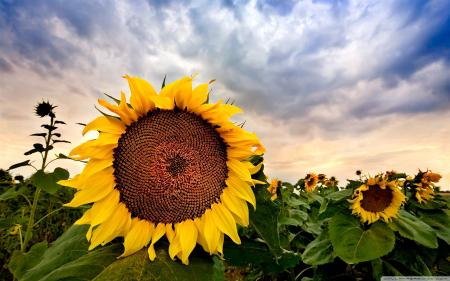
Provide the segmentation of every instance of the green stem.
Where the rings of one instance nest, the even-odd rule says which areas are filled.
[[[32,230],[35,224],[34,222],[36,210],[41,190],[41,188],[37,187],[36,188],[34,195],[33,203],[31,208],[30,215],[28,222],[23,244],[21,244],[21,252],[25,252],[30,239],[32,234]],[[43,158],[42,163],[41,169],[43,172],[45,168],[48,155],[48,149],[52,136],[52,132],[50,129],[46,138],[45,149]],[[54,126],[54,117],[51,116],[50,122],[50,126]]]
[[[19,228],[19,232],[20,246],[22,250],[23,244],[22,230],[20,226]]]
[[[24,252],[26,251],[26,248],[29,241],[31,237],[31,231],[33,227],[34,223],[34,219],[37,205],[39,198],[39,197],[41,190],[40,188],[37,188],[34,195],[33,204],[31,209],[30,216],[28,222],[23,244],[21,246],[21,251]]]
[[[56,209],[51,212],[47,214],[41,218],[35,223],[34,224],[33,226],[35,226],[39,224],[42,220],[56,212],[57,212],[63,209],[62,207],[57,209]]]

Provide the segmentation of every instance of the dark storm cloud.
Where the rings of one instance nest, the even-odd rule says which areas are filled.
[[[39,73],[57,75],[61,69],[70,68],[81,68],[95,64],[95,59],[88,53],[83,53],[76,40],[87,41],[96,40],[95,36],[100,32],[105,32],[111,29],[114,21],[114,5],[108,5],[104,2],[84,1],[0,1],[0,34],[2,38],[0,45],[2,54],[11,58],[12,63],[30,67]],[[66,29],[67,34],[58,34],[65,31],[57,30],[59,26]]]
[[[450,31],[450,4],[445,1],[396,1],[392,3],[383,2],[319,1],[206,1],[193,3],[186,1],[149,1],[128,4],[111,1],[0,1],[0,71],[11,71],[15,65],[31,68],[40,73],[55,73],[67,69],[93,70],[104,61],[98,61],[98,53],[108,57],[119,57],[116,67],[139,74],[149,69],[158,77],[168,74],[169,78],[179,76],[187,68],[177,58],[198,64],[201,71],[216,78],[235,95],[237,102],[249,111],[267,114],[286,120],[295,119],[326,129],[367,117],[380,117],[395,114],[406,115],[447,109],[449,104],[449,85],[445,76],[435,80],[436,73],[420,76],[421,71],[431,65],[438,63],[442,67],[432,71],[445,71],[449,69]],[[413,97],[405,100],[405,95],[395,95],[389,100],[386,95],[403,90],[403,83],[413,83],[418,91]],[[356,91],[361,83],[367,86],[358,93],[347,95],[342,93]],[[156,65],[147,62],[142,58],[151,58],[163,63]],[[427,94],[420,94],[420,90],[426,90]],[[326,109],[330,114],[321,114]]]

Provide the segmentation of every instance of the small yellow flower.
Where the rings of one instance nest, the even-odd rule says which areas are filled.
[[[278,189],[281,185],[281,181],[276,178],[273,178],[268,188],[268,190],[271,194],[271,200],[274,201],[277,197],[277,191]]]
[[[20,224],[16,224],[12,229],[10,232],[10,235],[14,235],[13,236],[18,234],[21,229],[21,225]]]
[[[389,222],[393,217],[397,217],[399,209],[406,199],[405,195],[401,191],[398,187],[396,181],[386,182],[382,176],[375,176],[377,177],[367,179],[366,183],[356,189],[352,200],[348,200],[351,204],[352,213],[360,216],[361,222],[367,222],[371,224],[382,218],[385,222]]]
[[[305,184],[305,188],[307,192],[311,192],[315,190],[317,186],[319,179],[317,174],[313,173],[308,173],[304,180]]]

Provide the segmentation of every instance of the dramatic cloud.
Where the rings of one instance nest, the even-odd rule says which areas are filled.
[[[248,128],[260,134],[268,149],[267,157],[269,173],[293,180],[311,170],[318,170],[344,177],[350,176],[352,169],[361,168],[375,172],[381,169],[406,169],[412,173],[417,168],[429,168],[450,174],[450,162],[442,155],[449,155],[450,132],[444,120],[450,114],[450,4],[446,0],[428,1],[206,1],[183,1],[49,1],[0,1],[0,105],[3,132],[1,166],[5,167],[15,161],[29,141],[24,138],[37,124],[29,112],[35,102],[47,98],[58,104],[60,113],[70,122],[85,122],[97,114],[92,105],[103,92],[114,94],[127,87],[120,77],[124,73],[141,76],[158,85],[166,74],[169,80],[199,71],[199,80],[217,79],[213,93],[214,99],[231,97],[245,109]],[[79,139],[76,125],[67,127],[68,137],[73,140]]]

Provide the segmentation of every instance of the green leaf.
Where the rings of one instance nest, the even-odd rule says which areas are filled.
[[[68,170],[65,169],[60,167],[56,167],[53,172],[53,176],[56,181],[68,179],[70,175],[68,171]]]
[[[26,166],[30,165],[30,160],[25,160],[27,161],[20,162],[13,165],[8,168],[8,171],[19,167]]]
[[[32,183],[37,187],[38,187],[50,194],[55,194],[58,190],[59,189],[63,187],[56,183],[60,180],[67,179],[69,178],[69,172],[63,168],[57,167],[54,171],[53,173],[45,173],[44,171],[40,170],[35,173],[31,178]]]
[[[19,251],[14,252],[8,265],[9,268],[14,277],[22,281],[22,278],[27,272],[29,270],[39,263],[44,253],[47,249],[47,241],[45,241],[34,244],[27,253],[23,253]]]
[[[362,229],[358,219],[348,214],[336,214],[331,220],[329,226],[329,233],[331,242],[334,250],[338,257],[350,264],[368,261],[381,257],[389,253],[393,249],[395,242],[395,234],[384,222],[377,222],[373,224],[366,230]]]
[[[40,126],[42,127],[50,131],[50,132],[56,130],[58,127],[45,124]]]
[[[319,214],[321,214],[326,211],[329,201],[326,198],[321,204],[319,210]]]
[[[25,152],[25,153],[23,154],[27,156],[32,154],[38,152],[38,150],[34,148],[35,149],[31,149],[31,150]]]
[[[46,137],[47,135],[47,133],[35,133],[30,135],[31,136],[35,136]]]
[[[393,230],[399,232],[400,235],[408,239],[413,240],[420,244],[429,248],[437,248],[438,244],[436,235],[433,229],[428,225],[422,221],[418,218],[404,210],[400,210],[399,217],[392,220],[393,221],[387,225]]]
[[[225,277],[224,273],[225,271],[225,266],[223,261],[216,256],[214,256],[212,257],[213,261],[213,265],[214,273],[213,280],[216,281],[225,281]]]
[[[309,243],[305,249],[302,255],[302,259],[305,264],[314,265],[320,265],[329,263],[333,262],[335,256],[333,252],[333,248],[330,240],[328,234],[328,232],[325,228],[316,239]]]
[[[164,78],[161,86],[161,90],[162,89],[165,87],[167,74],[164,76]]]
[[[224,246],[224,256],[227,264],[234,266],[244,267],[250,265],[257,265],[271,263],[273,260],[273,256],[269,250],[266,244],[261,243],[252,241],[248,241],[244,240],[241,245],[237,245],[229,241],[225,241]]]
[[[310,204],[316,201],[317,202],[322,205],[325,199],[325,198],[318,194],[319,193],[313,192],[307,192],[306,195],[305,195],[308,200],[309,205]]]
[[[353,188],[354,189],[359,187],[364,183],[360,181],[348,180],[347,179],[348,183],[346,187],[346,189],[351,189],[353,192]]]
[[[256,188],[254,191],[257,203],[257,211],[250,209],[250,223],[259,235],[264,241],[268,246],[273,255],[277,256],[281,251],[278,227],[278,216],[280,211],[278,207],[270,200],[270,194],[266,189]]]
[[[221,268],[214,267],[214,263],[210,257],[200,257],[197,255],[191,255],[189,259],[189,266],[171,260],[165,249],[157,249],[157,258],[152,263],[148,257],[147,250],[143,249],[135,254],[125,258],[117,260],[109,265],[109,266],[92,280],[97,281],[122,281],[126,280],[141,281],[159,280],[163,281],[192,280],[204,281],[213,280],[218,273],[214,271]]]
[[[383,264],[382,259],[378,258],[371,261],[372,272],[372,276],[374,279],[375,280],[381,280],[381,279],[383,275]]]
[[[106,267],[113,262],[123,249],[120,244],[115,244],[97,249],[88,253],[88,243],[85,237],[88,228],[87,224],[82,226],[73,226],[60,237],[47,249],[39,243],[33,246],[28,253],[11,261],[10,266],[15,272],[15,276],[20,281],[32,281],[36,280],[45,281],[68,280],[90,280],[99,274]],[[34,248],[38,246],[38,250]]]
[[[64,140],[54,140],[53,143],[72,143],[70,141]]]
[[[299,226],[303,225],[303,220],[296,218],[286,217],[284,216],[280,216],[279,221],[279,225],[284,225]]]
[[[448,214],[443,211],[439,210],[441,211],[430,212],[426,212],[422,213],[421,217],[421,220],[430,226],[435,230],[437,236],[448,244],[450,245],[450,218]]]
[[[108,94],[104,93],[104,95],[111,99],[119,105],[120,104],[120,100]]]
[[[311,208],[310,207],[309,204],[305,201],[301,199],[296,198],[292,196],[288,196],[290,197],[284,197],[283,199],[286,204],[292,207],[296,207],[298,206],[303,207],[307,209]]]
[[[343,190],[339,190],[341,191],[333,192],[326,197],[333,201],[340,201],[351,196],[353,194],[353,190],[351,189],[345,189]]]
[[[45,150],[42,144],[38,143],[34,143],[33,146],[38,152],[43,152]]]
[[[13,186],[7,190],[0,195],[0,201],[5,201],[11,199],[13,199],[19,196],[25,192],[25,187],[22,187],[18,189],[17,190],[16,186]]]
[[[112,263],[116,261],[118,256],[122,250],[121,245],[117,244],[102,247],[88,253],[53,270],[40,280],[41,281],[75,280],[90,280],[96,276],[108,266]],[[33,278],[26,278],[27,281],[36,280]]]

